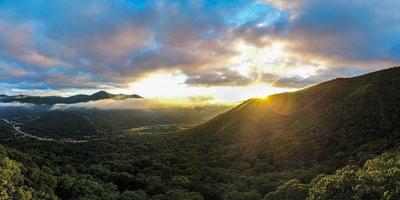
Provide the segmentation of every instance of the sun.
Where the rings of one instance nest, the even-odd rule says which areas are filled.
[[[293,74],[305,77],[313,73],[313,69],[304,67],[292,67],[288,68],[283,65],[288,60],[290,55],[287,54],[284,43],[277,41],[272,42],[264,47],[258,47],[242,41],[235,43],[232,48],[238,53],[226,61],[228,68],[253,81],[243,85],[215,85],[211,86],[193,85],[185,83],[189,77],[182,71],[159,71],[151,73],[130,84],[129,90],[147,98],[153,98],[162,99],[166,101],[182,101],[186,98],[197,97],[207,97],[209,103],[235,103],[252,98],[262,98],[272,94],[296,90],[292,88],[279,87],[274,85],[275,80],[264,80],[264,74],[273,74],[280,77]]]

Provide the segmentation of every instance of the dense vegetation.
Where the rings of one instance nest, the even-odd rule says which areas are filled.
[[[191,130],[165,134],[160,132],[141,134],[122,132],[118,134],[107,134],[98,139],[83,143],[36,141],[28,139],[2,139],[2,143],[7,147],[1,147],[0,176],[5,182],[2,186],[0,199],[95,199],[208,200],[243,200],[308,199],[312,200],[339,199],[400,199],[400,186],[398,182],[400,175],[400,153],[397,145],[400,141],[400,103],[400,68],[390,69],[350,79],[336,79],[298,92],[275,95],[265,99],[256,99],[250,100],[198,127]]]
[[[366,162],[362,168],[356,165],[345,166],[332,175],[323,175],[329,166],[320,165],[313,168],[293,169],[275,169],[265,165],[264,160],[254,164],[251,160],[236,159],[237,152],[227,152],[227,150],[215,150],[205,155],[202,148],[204,143],[197,144],[183,139],[180,134],[159,135],[127,135],[120,138],[106,138],[100,141],[78,144],[40,142],[33,143],[29,140],[15,140],[7,142],[7,146],[14,146],[25,153],[8,149],[3,158],[9,160],[19,167],[18,177],[25,177],[12,184],[18,187],[25,188],[22,193],[29,191],[28,195],[38,199],[169,199],[174,200],[185,199],[236,199],[240,200],[283,199],[346,199],[366,199],[361,197],[367,197],[373,195],[379,199],[399,199],[397,181],[399,177],[400,153],[384,154]],[[7,170],[2,167],[3,172]]]
[[[12,127],[11,127],[7,124],[2,121],[0,121],[0,138],[9,138],[13,136],[13,131]]]

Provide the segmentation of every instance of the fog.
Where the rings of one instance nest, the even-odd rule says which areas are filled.
[[[163,109],[184,108],[207,107],[227,107],[232,106],[227,104],[211,102],[209,98],[197,98],[191,97],[189,98],[185,98],[163,99],[133,99],[117,100],[109,99],[72,104],[56,104],[51,107],[52,110],[63,109],[73,109],[80,108],[113,110],[116,109],[142,109],[146,110],[157,109]]]
[[[31,108],[36,106],[34,104],[26,103],[14,102],[10,102],[8,103],[0,103],[0,108],[5,107],[22,107]]]

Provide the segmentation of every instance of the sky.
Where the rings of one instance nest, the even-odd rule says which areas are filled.
[[[400,2],[396,0],[258,0],[86,0],[0,0],[0,93],[11,95],[20,94],[45,95],[68,95],[80,93],[89,93],[101,90],[117,93],[138,94],[146,98],[160,99],[172,102],[182,101],[201,102],[238,102],[254,97],[261,97],[271,94],[296,90],[337,77],[348,77],[400,65]]]

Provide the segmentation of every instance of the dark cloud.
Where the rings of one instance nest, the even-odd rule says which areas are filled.
[[[223,69],[214,71],[206,72],[199,74],[191,76],[187,79],[185,83],[190,85],[211,87],[214,86],[244,86],[262,82],[271,83],[274,87],[289,88],[301,88],[339,77],[350,77],[360,75],[368,72],[370,70],[361,68],[341,67],[337,67],[335,68],[328,68],[326,69],[322,68],[316,71],[315,74],[305,77],[297,75],[285,76],[269,73],[261,73],[253,72],[246,76],[239,73],[235,71],[227,69]]]
[[[213,71],[200,73],[196,75],[191,76],[187,79],[185,83],[190,85],[205,86],[211,87],[212,86],[240,86],[249,84],[254,81],[254,78],[249,76],[247,77],[242,75],[235,71],[227,69],[220,69],[222,70],[217,70]]]
[[[262,73],[260,74],[255,72],[250,74],[246,76],[231,70],[228,69],[224,70],[214,71],[202,73],[188,78],[185,83],[190,85],[211,87],[214,86],[245,86],[250,85],[256,83],[264,82],[271,83],[276,87],[289,88],[301,88],[321,81],[322,80],[326,80],[325,74],[320,74],[313,76],[305,78],[298,76],[293,76],[283,77],[275,74],[267,73]]]

